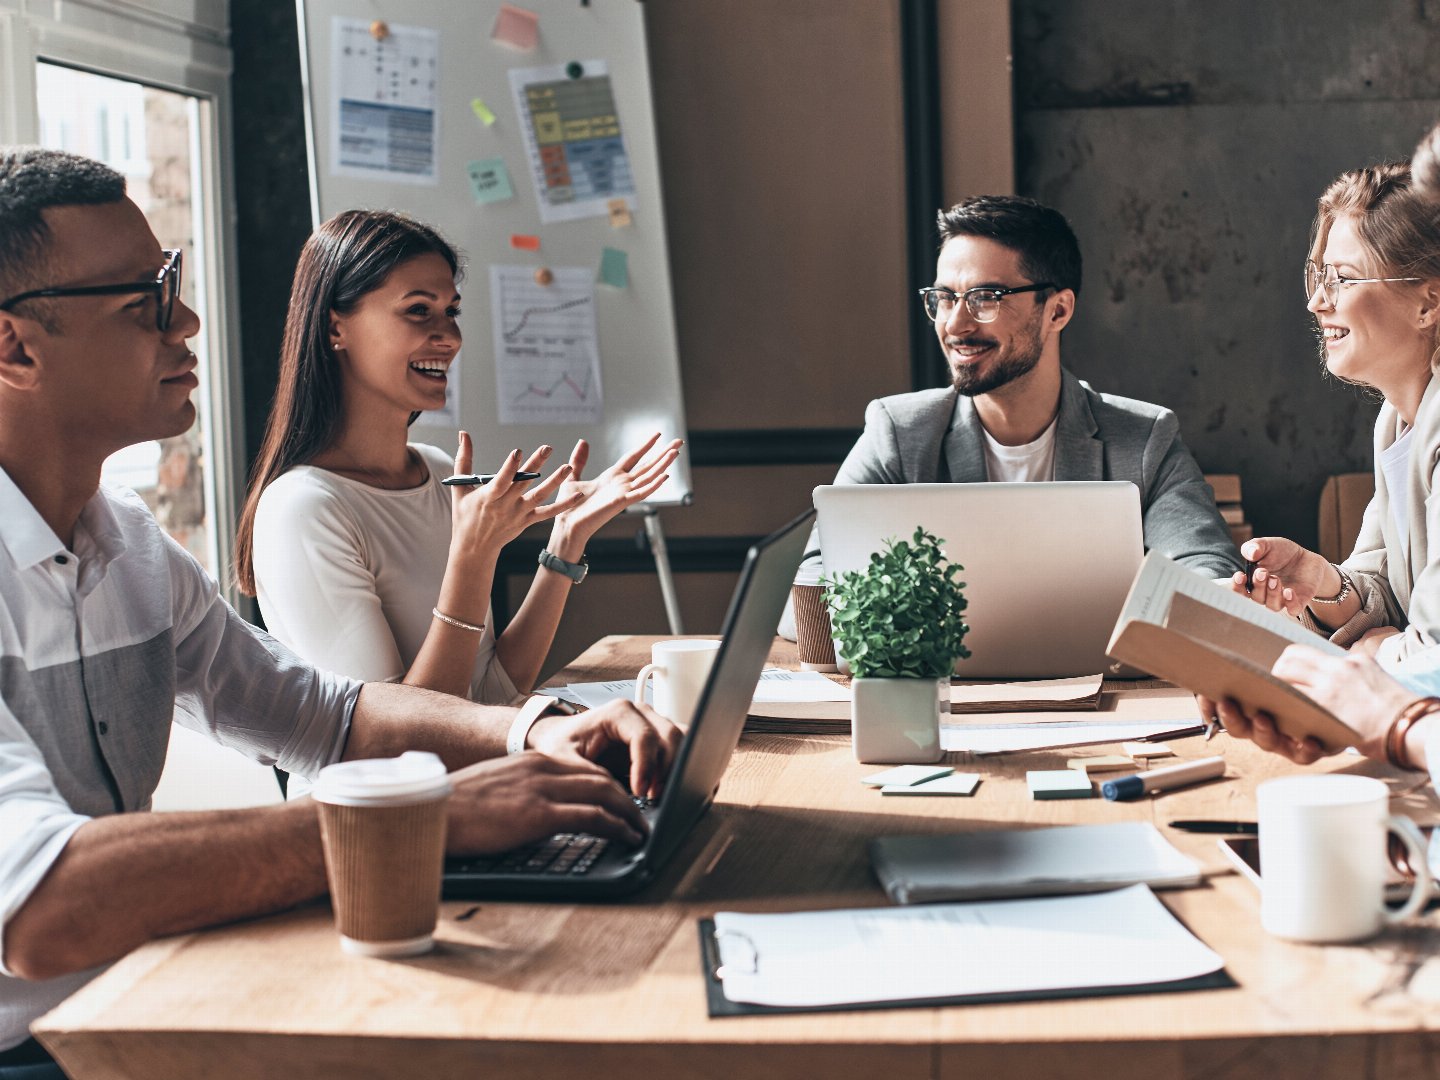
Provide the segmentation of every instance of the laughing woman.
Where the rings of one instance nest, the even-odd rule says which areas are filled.
[[[1339,566],[1287,539],[1266,536],[1245,543],[1241,553],[1256,564],[1251,597],[1274,610],[1288,612],[1340,645],[1356,647],[1392,667],[1440,644],[1440,497],[1434,488],[1440,472],[1440,381],[1435,374],[1440,358],[1440,213],[1412,190],[1409,166],[1393,163],[1345,173],[1321,196],[1306,276],[1307,305],[1319,324],[1325,367],[1340,380],[1374,388],[1385,398],[1375,428],[1375,496],[1367,508],[1354,552]],[[1235,575],[1235,589],[1245,592],[1244,574]]]
[[[582,439],[567,462],[535,484],[515,480],[516,471],[541,469],[552,448],[509,454],[488,486],[446,489],[439,482],[453,471],[473,471],[470,437],[462,432],[454,462],[442,449],[407,442],[408,425],[418,413],[444,406],[447,370],[461,348],[456,252],[429,227],[393,212],[348,211],[326,221],[306,243],[297,267],[285,329],[278,388],[238,530],[236,558],[239,587],[255,597],[273,635],[318,666],[367,680],[392,679],[490,703],[509,702],[536,683],[590,536],[616,514],[659,489],[680,449],[678,440],[655,452],[658,434],[590,481],[581,478],[589,451]],[[512,622],[497,638],[490,618],[489,595],[499,550],[528,526],[553,521],[545,560]]]

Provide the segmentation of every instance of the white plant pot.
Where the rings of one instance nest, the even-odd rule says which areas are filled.
[[[894,678],[857,678],[852,681],[852,740],[857,760],[863,763],[934,763],[942,756],[939,734],[940,718],[950,710],[949,693],[950,681],[947,677],[938,679]]]

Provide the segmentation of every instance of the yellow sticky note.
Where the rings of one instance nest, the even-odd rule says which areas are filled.
[[[500,8],[492,30],[492,40],[519,50],[527,51],[535,49],[538,39],[538,14],[509,4],[503,4]]]
[[[478,120],[483,124],[488,127],[492,126],[496,121],[496,116],[480,98],[474,98],[471,102],[471,107],[472,111]]]
[[[608,200],[606,205],[609,213],[609,223],[614,228],[630,227],[633,220],[629,209],[626,200],[622,198]]]

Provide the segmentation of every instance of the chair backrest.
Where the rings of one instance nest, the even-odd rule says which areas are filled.
[[[1364,512],[1374,493],[1374,478],[1372,472],[1335,474],[1326,480],[1320,495],[1318,517],[1318,550],[1323,557],[1332,562],[1342,562],[1352,551],[1360,528]]]

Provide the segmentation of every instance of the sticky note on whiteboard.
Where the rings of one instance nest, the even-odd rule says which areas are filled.
[[[597,279],[601,283],[619,289],[628,288],[629,281],[628,272],[628,256],[626,252],[605,246],[603,250],[601,263]]]
[[[478,120],[487,127],[492,126],[496,121],[496,117],[483,100],[477,97],[471,100],[471,107],[472,111]]]
[[[493,158],[480,161],[470,162],[467,167],[472,193],[476,202],[482,204],[498,202],[512,198],[514,193],[510,175],[503,159],[499,158]]]
[[[500,8],[492,29],[492,40],[519,50],[525,51],[534,50],[538,40],[538,27],[539,15],[533,12],[504,3]]]
[[[521,250],[538,251],[541,245],[539,237],[535,235],[523,234],[513,234],[510,241],[512,248]]]

